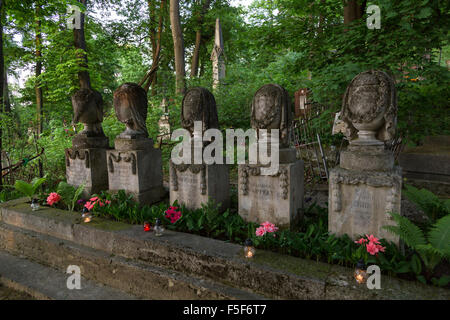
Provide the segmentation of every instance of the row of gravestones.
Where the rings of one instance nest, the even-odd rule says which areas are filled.
[[[340,165],[330,171],[329,198],[329,231],[336,234],[347,234],[354,238],[362,234],[371,234],[397,242],[398,239],[387,233],[381,226],[394,223],[387,212],[400,212],[401,176],[400,168],[394,165],[393,156],[384,146],[384,142],[393,138],[396,126],[396,92],[393,80],[384,72],[371,70],[357,75],[352,81],[345,92],[341,114],[350,144],[348,149],[342,152]],[[163,185],[161,153],[159,149],[155,149],[146,129],[147,105],[147,93],[137,84],[125,83],[114,92],[114,106],[118,119],[126,125],[126,130],[115,139],[115,149],[108,149],[108,140],[104,135],[97,117],[95,121],[89,122],[93,113],[98,112],[99,105],[74,104],[75,119],[85,124],[85,130],[73,138],[73,147],[66,150],[66,167],[68,183],[76,186],[85,183],[86,193],[94,193],[108,189],[113,192],[123,190],[132,195],[136,201],[145,204],[158,203],[165,195]],[[292,227],[302,217],[304,185],[303,178],[303,162],[297,159],[287,140],[291,114],[289,97],[286,90],[279,85],[269,84],[263,86],[255,93],[252,103],[251,125],[261,140],[260,131],[278,129],[280,134],[279,145],[279,166],[277,171],[261,174],[267,168],[260,164],[240,164],[238,172],[238,190],[239,214],[247,221],[259,222],[269,221],[282,228]],[[221,212],[228,208],[230,200],[228,164],[198,164],[186,163],[176,164],[170,160],[170,203],[176,201],[191,209],[199,208],[210,199],[219,204]],[[203,131],[218,127],[217,111],[214,96],[206,88],[192,88],[185,95],[182,102],[181,123],[194,139],[194,121],[201,121]],[[208,144],[202,143],[199,148],[205,148]],[[85,98],[86,104],[93,99]]]

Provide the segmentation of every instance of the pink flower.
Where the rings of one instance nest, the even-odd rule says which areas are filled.
[[[366,234],[367,239],[368,237],[369,242],[373,242],[377,244],[379,244],[380,243],[378,238],[377,238],[372,235],[370,235],[370,236]]]
[[[366,248],[368,253],[372,255],[374,255],[378,253],[379,251],[379,247],[373,242],[369,242],[369,244],[367,244]]]
[[[261,227],[263,227],[266,233],[267,232],[272,233],[278,231],[278,227],[275,227],[275,225],[267,221],[263,223],[262,222]]]
[[[95,204],[95,203],[91,201],[87,201],[84,207],[86,207],[89,211],[92,210]]]
[[[177,207],[175,207],[171,206],[170,208],[165,211],[166,215],[165,217],[170,220],[170,221],[172,224],[179,220],[181,217],[181,211],[176,211]]]
[[[105,200],[105,202],[108,206],[111,202],[110,200]]]
[[[100,198],[97,197],[93,197],[89,200],[95,202],[96,201]]]
[[[265,227],[258,227],[256,230],[256,236],[260,236],[259,237],[263,236],[266,232],[264,228]]]
[[[50,193],[47,199],[47,204],[51,206],[55,203],[59,202],[61,200],[61,196],[58,194],[54,192],[53,192],[51,193]]]
[[[354,242],[358,244],[362,244],[368,241],[367,240],[367,239],[362,238],[357,241]]]

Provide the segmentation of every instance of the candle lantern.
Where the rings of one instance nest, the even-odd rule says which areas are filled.
[[[144,231],[146,232],[151,231],[151,227],[149,222],[145,221],[144,224]]]
[[[84,207],[82,211],[82,217],[84,222],[87,223],[91,221],[92,219],[92,215],[86,207]]]
[[[356,266],[354,274],[355,279],[359,285],[365,283],[367,277],[366,268],[366,267],[363,260],[361,260],[363,259],[359,260]]]
[[[164,232],[165,229],[164,228],[162,225],[162,223],[160,219],[158,217],[155,222],[154,230],[155,232],[155,236],[162,236]]]
[[[32,198],[31,207],[32,211],[34,211],[38,210],[40,206],[39,205],[38,199],[34,198],[33,200]]]
[[[244,243],[244,257],[249,259],[253,257],[256,251],[253,245],[253,243],[251,239],[247,239]]]

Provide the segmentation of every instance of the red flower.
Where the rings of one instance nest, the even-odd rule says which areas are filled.
[[[165,217],[170,220],[170,221],[172,224],[179,220],[181,217],[181,211],[176,211],[177,207],[170,206],[165,212],[166,213]]]
[[[55,203],[59,202],[61,200],[61,196],[58,194],[54,192],[50,193],[47,199],[47,204],[49,204],[51,206]]]

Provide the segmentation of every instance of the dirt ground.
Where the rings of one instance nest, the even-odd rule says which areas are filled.
[[[34,298],[26,293],[19,291],[6,287],[1,284],[0,285],[0,300],[35,300]]]

